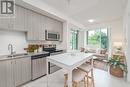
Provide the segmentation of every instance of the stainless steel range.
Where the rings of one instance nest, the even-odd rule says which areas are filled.
[[[50,56],[57,55],[63,53],[63,50],[60,50],[56,49],[56,45],[54,44],[45,44],[43,47],[43,51],[46,51],[50,53]],[[51,63],[48,63],[48,66],[49,74],[51,74],[61,69],[61,68]]]

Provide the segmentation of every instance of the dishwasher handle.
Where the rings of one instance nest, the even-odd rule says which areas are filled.
[[[49,54],[51,53],[46,53],[48,54],[42,54],[31,56],[31,58],[32,60],[37,59],[43,58],[51,55]]]

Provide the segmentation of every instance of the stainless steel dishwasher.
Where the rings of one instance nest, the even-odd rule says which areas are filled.
[[[44,53],[46,54],[39,54],[31,56],[32,64],[32,80],[34,80],[43,76],[46,75],[47,71],[46,70],[46,57],[51,55],[48,53]]]

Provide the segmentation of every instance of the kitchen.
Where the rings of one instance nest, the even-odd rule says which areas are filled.
[[[0,45],[2,46],[0,50],[0,76],[2,78],[0,81],[0,87],[13,87],[20,86],[31,81],[39,78],[46,75],[47,74],[46,67],[46,57],[59,54],[66,52],[66,48],[64,48],[63,33],[63,28],[64,24],[63,20],[61,21],[55,19],[51,17],[46,16],[17,4],[15,6],[15,16],[14,18],[8,17],[10,18],[1,18],[0,21],[0,35],[1,41]],[[61,69],[61,68],[49,62],[48,66],[49,74],[51,74]],[[39,46],[38,48],[35,46]]]
[[[14,87],[22,85],[30,81],[38,78],[42,76],[46,75],[46,60],[45,58],[50,55],[55,55],[63,52],[64,49],[62,49],[58,48],[61,50],[56,49],[56,44],[61,44],[62,40],[63,27],[63,23],[54,19],[50,18],[35,12],[31,10],[26,9],[20,6],[17,5],[15,6],[16,10],[16,14],[15,18],[2,18],[0,21],[0,28],[1,26],[0,34],[1,36],[0,37],[2,42],[0,43],[2,47],[1,46],[0,53],[1,51],[0,62],[0,77],[4,79],[1,79],[0,82],[0,87]],[[43,47],[39,50],[35,50],[35,52],[33,53],[27,52],[27,51],[28,45],[43,45],[45,42],[44,49]],[[58,67],[55,66],[55,68],[48,68],[51,69],[50,72],[51,73],[57,70]],[[43,51],[46,50],[46,52]],[[55,65],[51,66],[53,67]],[[15,80],[14,78],[15,76]]]
[[[113,1],[114,0],[106,1],[102,1],[83,0],[79,4],[80,0],[75,1],[73,0],[60,0],[58,5],[58,0],[54,1],[48,0],[8,0],[0,0],[0,9],[1,13],[4,10],[8,13],[7,9],[12,10],[7,6],[6,10],[1,7],[2,3],[6,3],[6,5],[10,4],[14,6],[13,14],[5,14],[0,14],[0,70],[0,87],[60,87],[87,87],[90,85],[93,87],[129,87],[129,83],[126,82],[126,76],[123,72],[124,77],[121,79],[116,78],[109,74],[109,68],[107,64],[108,57],[111,57],[113,49],[113,43],[117,41],[120,42],[124,40],[124,35],[122,32],[126,33],[122,27],[122,18],[117,18],[121,16],[116,14],[115,14],[110,17],[106,14],[102,14],[106,11],[101,11],[102,16],[101,21],[98,20],[99,15],[95,15],[101,12],[93,11],[97,12],[93,14],[97,19],[90,19],[92,16],[92,14],[87,13],[79,12],[80,10],[85,12],[86,9],[89,9],[89,5],[88,2],[90,2],[91,6],[101,6],[103,7],[96,8],[100,11],[99,9],[104,8],[103,5],[108,6],[107,10]],[[101,51],[101,56],[103,51],[98,48],[95,51],[91,48],[96,48],[93,44],[90,48],[88,47],[89,43],[89,33],[96,36],[95,32],[100,31],[100,42],[102,41],[101,37],[104,32],[103,30],[107,30],[105,32],[107,40],[107,51],[104,53],[107,55],[107,59],[105,61],[103,60],[97,62],[95,54]],[[118,4],[116,8],[111,11],[113,14],[115,9],[118,14],[122,13],[117,11],[119,9],[124,11],[126,3],[126,1],[120,0],[119,7]],[[89,69],[81,67],[81,66],[88,63],[89,65],[85,65],[85,67],[90,65]],[[107,19],[104,18],[111,18],[111,22]],[[80,16],[79,20],[75,17]],[[90,77],[88,73],[91,73],[91,77]],[[103,43],[98,43],[99,46]],[[105,19],[108,21],[104,23]],[[123,9],[120,9],[121,5]],[[82,84],[84,86],[78,86]],[[115,6],[115,1],[113,5]]]

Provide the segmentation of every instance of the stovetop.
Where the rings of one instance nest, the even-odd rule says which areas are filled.
[[[54,49],[56,50],[52,49],[44,49],[44,51],[51,53],[62,52],[63,50]]]
[[[54,44],[45,44],[43,47],[43,51],[46,51],[50,53],[62,52],[63,50],[56,49],[56,45]]]

